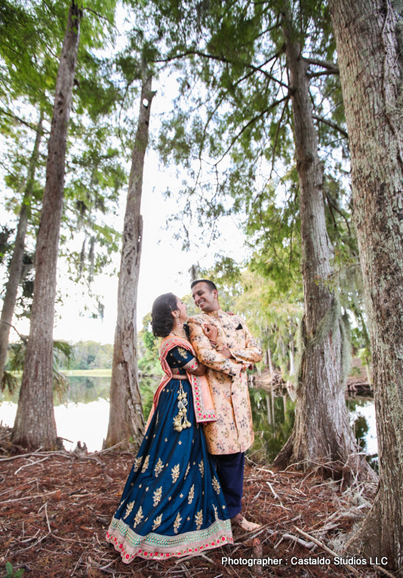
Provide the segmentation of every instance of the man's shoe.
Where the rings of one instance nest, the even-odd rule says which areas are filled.
[[[236,517],[231,518],[231,522],[239,526],[244,530],[248,532],[250,532],[258,529],[262,527],[260,526],[262,525],[254,523],[247,520],[239,513],[235,516]]]

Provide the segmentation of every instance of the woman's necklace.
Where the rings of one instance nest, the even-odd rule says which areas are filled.
[[[184,330],[182,334],[175,333],[172,329],[171,334],[173,334],[175,336],[182,337],[180,338],[184,338],[186,339],[187,337],[185,332]]]

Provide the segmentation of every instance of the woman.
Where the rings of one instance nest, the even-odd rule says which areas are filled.
[[[210,460],[200,422],[215,420],[214,409],[204,397],[205,389],[204,366],[198,363],[185,331],[186,307],[174,294],[168,293],[156,298],[152,310],[152,326],[154,335],[163,338],[160,348],[160,359],[165,375],[154,397],[154,404],[144,439],[125,486],[119,506],[109,527],[106,538],[120,552],[123,562],[129,563],[136,557],[156,559],[185,556],[233,542],[230,524],[223,495],[213,466]]]

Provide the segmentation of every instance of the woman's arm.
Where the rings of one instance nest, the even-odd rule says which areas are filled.
[[[183,366],[184,369],[189,373],[200,376],[205,374],[207,367],[203,364],[199,362],[194,358],[189,363]]]

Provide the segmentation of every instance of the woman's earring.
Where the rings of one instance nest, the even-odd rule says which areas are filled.
[[[176,320],[177,325],[180,325],[181,324],[179,319],[179,315],[178,317],[177,315]]]

